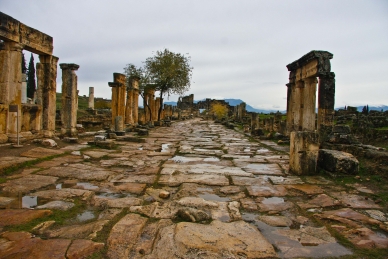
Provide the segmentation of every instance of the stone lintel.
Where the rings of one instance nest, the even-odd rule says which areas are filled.
[[[334,72],[330,72],[328,73],[319,75],[319,78],[327,78],[334,79],[335,77],[335,73]]]
[[[292,71],[302,67],[307,64],[314,59],[318,58],[319,59],[331,59],[333,58],[333,54],[329,52],[325,51],[315,50],[313,50],[303,56],[299,59],[291,63],[286,66],[288,70],[288,71]]]
[[[76,64],[72,63],[62,63],[60,64],[59,64],[61,69],[67,69],[74,70],[78,70],[80,66]]]
[[[12,17],[0,12],[0,39],[6,41],[10,41],[22,44],[26,50],[30,51],[37,54],[52,55],[53,51],[53,38],[50,36],[41,32],[22,23]]]

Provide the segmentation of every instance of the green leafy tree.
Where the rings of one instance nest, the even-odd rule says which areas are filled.
[[[23,75],[24,74],[26,74],[27,70],[25,56],[24,58],[24,53],[22,53],[22,65],[21,66]]]
[[[33,98],[35,90],[36,90],[35,71],[34,59],[32,53],[31,54],[30,61],[29,63],[27,77],[27,97],[32,98]]]
[[[167,49],[162,50],[164,51],[157,51],[155,55],[146,59],[145,64],[145,69],[149,77],[150,83],[155,84],[155,90],[159,91],[160,95],[160,107],[158,113],[158,119],[160,122],[160,118],[163,107],[163,96],[167,93],[169,97],[172,94],[177,94],[182,95],[190,89],[192,73],[192,67],[190,67],[190,57],[187,57],[181,54],[172,52]]]

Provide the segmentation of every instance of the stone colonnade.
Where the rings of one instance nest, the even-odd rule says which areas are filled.
[[[62,123],[61,134],[64,136],[68,136],[72,137],[77,135],[77,131],[76,127],[77,121],[78,99],[77,80],[77,76],[75,72],[79,69],[79,65],[75,64],[67,64],[63,63],[59,65],[62,70],[62,104],[61,119]]]
[[[57,66],[58,58],[52,55],[53,49],[53,39],[52,37],[32,28],[1,12],[0,13],[0,38],[2,41],[0,48],[0,108],[0,141],[4,142],[9,140],[14,141],[15,134],[22,131],[32,129],[42,133],[45,137],[50,137],[54,135],[55,127],[56,91],[56,86]],[[27,50],[39,55],[40,63],[37,64],[37,105],[40,107],[35,107],[25,104],[29,107],[23,108],[22,99],[22,81],[21,62],[23,49]],[[13,112],[15,106],[17,112]],[[19,128],[16,128],[19,120]],[[17,118],[17,113],[21,118]],[[27,118],[31,118],[30,122]]]
[[[289,80],[287,94],[287,133],[290,134],[290,170],[297,174],[310,174],[316,172],[317,157],[320,144],[331,129],[333,124],[335,89],[335,75],[331,70],[330,60],[334,55],[326,51],[311,51],[296,61],[286,66],[289,72]],[[318,114],[316,122],[315,106],[316,100],[317,82],[318,84]]]

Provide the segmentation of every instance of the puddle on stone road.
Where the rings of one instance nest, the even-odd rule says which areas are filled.
[[[139,150],[143,150],[143,147],[142,146],[137,149]]]
[[[265,153],[271,151],[267,149],[259,149],[255,151],[257,152],[255,153]]]
[[[37,196],[23,196],[22,199],[22,208],[32,208],[37,206],[38,205],[38,201]]]
[[[56,184],[56,189],[62,189],[62,183],[58,183],[60,184]]]
[[[225,202],[230,201],[230,198],[226,197],[221,197],[215,194],[212,194],[204,192],[205,193],[197,195],[200,196],[198,197],[205,199],[203,200],[214,201]]]
[[[84,212],[77,215],[77,220],[81,222],[87,221],[95,218],[95,216],[93,212],[93,211],[86,210],[85,212],[84,210]]]
[[[76,184],[78,185],[76,186],[82,186],[84,189],[89,190],[94,190],[99,188],[99,187],[90,183],[86,182],[80,182]]]
[[[284,203],[284,199],[283,198],[275,197],[271,197],[269,198],[265,198],[260,202],[264,204],[268,204],[272,205],[277,204]]]
[[[162,147],[160,152],[169,152],[169,146],[172,144],[169,143],[167,144],[162,144]]]
[[[299,242],[279,233],[277,230],[285,229],[286,230],[291,228],[287,227],[274,227],[266,224],[258,219],[259,214],[243,212],[242,215],[242,219],[248,223],[255,225],[264,237],[273,245],[277,248],[277,253],[280,258],[290,258],[290,254],[293,257],[306,257],[311,258],[336,257],[353,254],[352,252],[338,243],[330,243],[322,244],[315,246],[304,246]]]

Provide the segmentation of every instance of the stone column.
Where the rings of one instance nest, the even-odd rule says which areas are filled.
[[[79,65],[75,64],[69,64],[63,63],[59,65],[62,70],[62,103],[61,118],[62,124],[61,133],[63,136],[67,136],[72,137],[77,135],[76,123],[77,121],[78,100],[77,81],[77,76],[75,72],[79,69]]]
[[[124,130],[124,124],[123,117],[121,116],[116,116],[115,119],[115,132],[123,132]]]
[[[130,87],[127,91],[126,109],[125,114],[125,123],[128,124],[133,124],[133,89]]]
[[[139,111],[138,106],[139,106],[138,102],[139,96],[139,78],[133,78],[131,81],[133,91],[132,96],[132,104],[133,102],[132,109],[132,114],[133,122],[134,124],[138,124],[138,122],[139,114],[138,116]]]
[[[93,109],[94,109],[94,87],[89,87],[89,97],[88,108]]]
[[[295,131],[302,130],[303,112],[303,98],[304,82],[302,81],[297,81],[295,85],[292,92],[291,107],[292,112],[291,117],[291,126],[290,131]]]
[[[2,64],[0,76],[0,104],[3,104],[7,106],[12,105],[18,105],[18,112],[8,112],[5,124],[6,129],[6,133],[11,137],[10,135],[16,135],[17,132],[20,132],[20,122],[19,124],[19,128],[17,128],[17,121],[18,119],[17,114],[21,115],[21,93],[22,79],[21,66],[22,52],[23,46],[17,43],[4,41],[0,48],[0,64]]]
[[[328,75],[319,77],[318,94],[318,107],[317,128],[320,135],[320,139],[325,140],[327,135],[331,132],[331,129],[333,125],[334,117],[335,92],[335,75],[332,71]]]
[[[160,101],[160,97],[156,97],[154,100],[154,112],[153,110],[154,116],[154,121],[158,121],[158,116]]]
[[[46,55],[40,55],[39,57],[40,63],[37,63],[36,67],[37,75],[37,96],[37,103],[42,106],[42,133],[44,137],[53,137],[55,132],[56,101],[56,86],[57,68],[58,58],[54,56]]]
[[[290,155],[289,168],[292,173],[299,175],[308,175],[315,174],[317,165],[319,147],[318,138],[318,134],[314,132],[302,131],[293,131],[290,135]]]
[[[304,131],[313,131],[316,129],[315,125],[316,111],[315,113],[316,107],[316,97],[317,81],[316,77],[312,77],[304,79],[303,98],[302,96],[303,102],[303,110],[302,108],[303,116],[303,121],[301,121],[302,129]]]
[[[26,74],[22,74],[22,78],[21,93],[21,102],[22,104],[26,104],[27,102],[27,76]]]
[[[294,98],[293,94],[295,86],[295,84],[291,83],[288,84],[286,84],[287,88],[287,116],[286,120],[287,126],[287,135],[288,133],[289,135],[293,128],[293,113],[294,115],[293,106]]]
[[[116,116],[120,116],[124,117],[125,115],[125,96],[126,92],[125,81],[125,75],[118,73],[113,73],[114,81],[115,82],[110,82],[108,83],[109,87],[112,87],[112,96],[111,107],[112,113],[111,128],[114,129],[115,122],[115,118]]]
[[[145,120],[146,122],[151,121],[151,122],[153,121],[154,111],[154,96],[155,90],[148,88],[149,89],[145,89],[145,91],[144,98],[146,103],[148,104],[149,108],[144,105]],[[150,119],[150,115],[151,113],[151,117]]]

